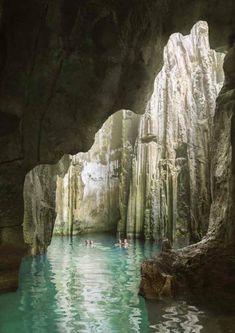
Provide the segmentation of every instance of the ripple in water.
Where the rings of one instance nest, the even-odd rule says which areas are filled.
[[[138,290],[140,279],[140,266],[143,259],[148,258],[158,253],[158,248],[153,243],[142,243],[138,241],[131,245],[127,250],[114,246],[115,238],[108,235],[94,235],[93,238],[95,242],[95,247],[88,247],[84,246],[85,237],[74,237],[72,244],[68,238],[54,238],[46,256],[28,257],[23,260],[20,276],[20,288],[14,293],[0,295],[0,333],[113,333],[182,332],[206,332],[210,333],[231,332],[231,319],[224,318],[219,323],[218,318],[214,318],[197,308],[182,301],[168,303],[150,302],[145,303],[144,299],[138,296]]]
[[[156,324],[150,326],[152,332],[167,333],[175,332],[180,333],[178,332],[193,333],[200,333],[204,327],[199,323],[199,319],[204,313],[193,306],[188,306],[186,302],[182,301],[174,305],[171,305],[159,311],[159,318]]]

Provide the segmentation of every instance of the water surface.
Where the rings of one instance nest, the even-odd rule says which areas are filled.
[[[158,247],[151,243],[134,242],[129,248],[125,249],[113,246],[116,241],[114,237],[107,235],[96,235],[92,238],[95,242],[94,247],[86,247],[84,243],[85,237],[74,237],[72,241],[68,238],[54,237],[46,256],[28,257],[23,260],[20,275],[20,286],[17,292],[6,294],[0,296],[0,333],[65,333],[69,332],[80,333],[131,333],[174,332],[178,333],[185,332],[228,333],[235,332],[234,318],[230,316],[216,316],[209,312],[185,301],[146,302],[143,298],[138,296],[138,290],[140,279],[140,264],[144,258],[148,258],[158,253]]]

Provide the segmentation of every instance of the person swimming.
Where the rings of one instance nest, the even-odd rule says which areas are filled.
[[[125,238],[122,244],[123,247],[126,248],[127,248],[129,244],[128,245],[128,240],[126,239]]]
[[[94,241],[92,240],[87,239],[86,241],[85,239],[85,245],[88,246],[93,246],[94,245]]]
[[[122,247],[122,241],[123,240],[119,239],[117,244],[116,242],[114,246],[117,247]]]
[[[122,248],[127,248],[129,244],[127,239],[122,240],[122,239],[119,238],[118,243],[117,242],[114,246]]]

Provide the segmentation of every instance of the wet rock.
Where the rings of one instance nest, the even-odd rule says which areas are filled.
[[[141,295],[148,299],[160,299],[166,297],[172,297],[175,295],[177,288],[175,277],[172,274],[171,266],[175,259],[176,254],[174,252],[168,253],[167,254],[163,253],[160,258],[148,260],[142,263],[141,268],[141,281],[139,291],[140,295]]]

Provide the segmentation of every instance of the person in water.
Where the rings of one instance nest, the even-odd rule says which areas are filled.
[[[85,244],[86,246],[90,245],[93,246],[94,244],[93,240],[87,240],[89,239],[85,240]]]
[[[116,247],[120,247],[121,248],[122,247],[127,248],[129,244],[127,239],[124,239],[123,242],[121,238],[120,240],[119,238],[118,243],[115,244]]]
[[[122,245],[122,240],[120,239],[119,238],[118,243],[115,244],[116,247],[121,247]]]
[[[127,248],[129,244],[128,245],[128,240],[126,239],[125,238],[122,244],[123,247],[126,248]]]

